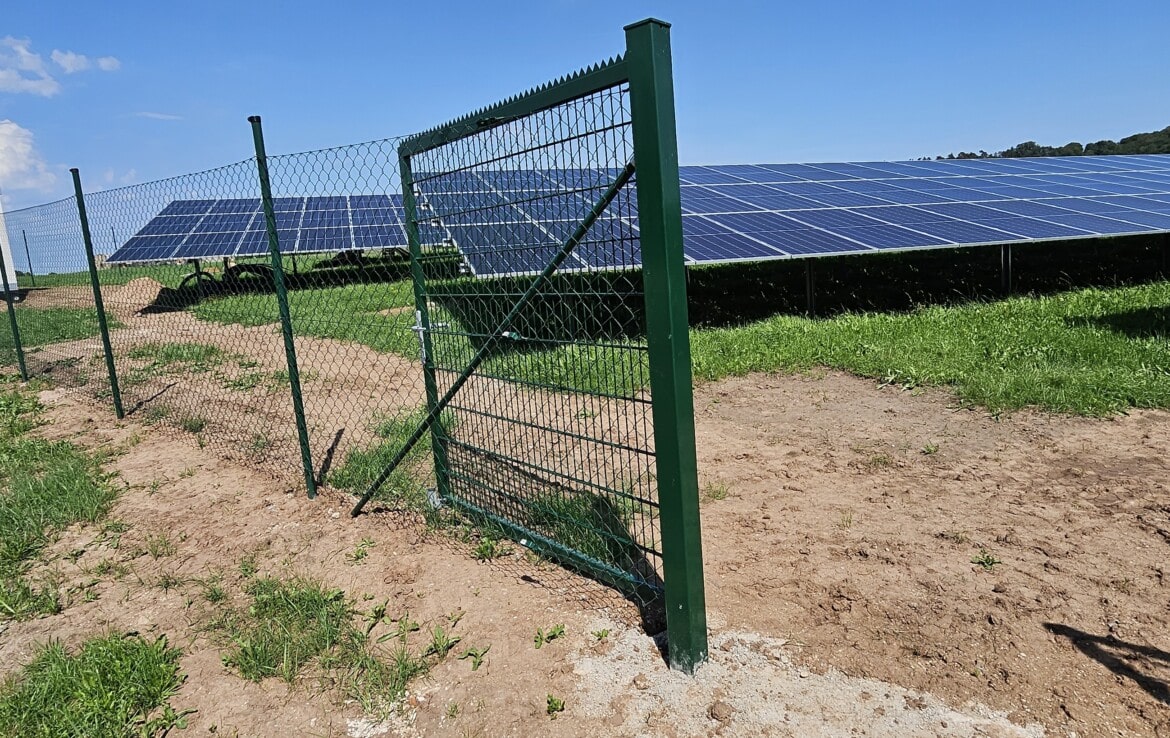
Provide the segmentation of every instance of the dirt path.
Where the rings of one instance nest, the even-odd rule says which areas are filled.
[[[824,378],[752,378],[702,388],[698,393],[704,477],[728,484],[729,496],[704,503],[712,657],[693,679],[668,671],[652,638],[639,631],[635,610],[603,588],[517,553],[488,565],[474,562],[463,547],[392,514],[346,518],[349,500],[329,494],[311,503],[265,474],[240,467],[190,441],[127,422],[119,424],[73,394],[44,393],[54,407],[49,435],[123,449],[112,465],[130,487],[112,516],[130,526],[114,548],[94,530],[73,530],[53,548],[56,558],[47,565],[72,593],[64,614],[10,626],[0,634],[0,673],[25,660],[33,644],[53,636],[71,644],[108,629],[166,634],[187,652],[182,664],[187,679],[175,706],[196,709],[186,735],[321,735],[970,736],[1082,735],[1158,733],[1166,707],[1055,636],[1028,636],[1047,615],[1018,607],[1003,612],[1002,637],[992,640],[980,599],[1003,581],[1008,604],[1039,584],[1016,574],[1028,543],[1049,538],[1016,522],[1020,545],[987,543],[1004,562],[988,574],[967,563],[972,545],[936,538],[932,519],[947,502],[937,490],[929,504],[907,504],[905,497],[871,503],[897,477],[899,490],[950,489],[982,453],[1001,455],[1000,467],[1019,473],[1007,450],[1042,445],[1102,428],[1100,424],[1024,418],[999,424],[970,412],[960,427],[940,395],[913,396],[833,374]],[[282,683],[248,684],[225,667],[206,623],[215,611],[200,595],[202,581],[219,573],[229,590],[239,587],[239,561],[255,554],[262,573],[304,573],[346,590],[358,605],[387,598],[426,625],[462,608],[458,629],[466,644],[493,646],[479,671],[452,657],[414,684],[401,713],[382,725],[365,724],[358,710],[307,681],[291,693]],[[946,523],[978,541],[997,507],[1003,515],[1016,512],[966,489],[979,508]],[[785,439],[804,416],[824,418],[824,443],[806,451]],[[963,671],[959,654],[978,652],[986,672],[1006,670],[1011,688],[993,688]],[[1103,707],[1081,710],[1067,697],[1072,716],[1062,718],[1051,690],[1057,682],[1067,695],[1092,694]],[[1152,414],[1104,424],[1120,447],[1132,439],[1123,429],[1161,421]],[[567,637],[535,650],[534,630],[564,622]],[[176,552],[155,559],[144,552],[149,537],[167,534]],[[1157,593],[1149,575],[1132,575],[1132,602]],[[94,570],[108,557],[127,564],[124,576],[98,576]],[[553,721],[545,712],[548,693],[564,698],[567,708]],[[938,453],[918,458],[919,434],[928,433],[939,445]],[[1122,612],[1120,633],[1131,641],[1145,633]],[[364,537],[376,542],[358,564],[347,557]],[[1054,577],[1074,577],[1071,543],[1068,553]],[[1097,520],[1098,537],[1110,536],[1108,521]],[[941,429],[975,436],[959,443]],[[1155,645],[1161,621],[1146,626]],[[1093,630],[1067,614],[1064,623]],[[855,510],[847,527],[839,510]],[[883,449],[893,463],[873,461]],[[1148,541],[1149,557],[1165,553]],[[1017,656],[1026,647],[1036,662]]]
[[[806,377],[753,376],[704,386],[696,394],[701,473],[709,484],[726,485],[728,498],[703,504],[706,574],[713,619],[732,629],[748,630],[801,643],[801,659],[817,671],[836,670],[930,692],[956,705],[975,700],[1004,711],[1017,723],[1044,723],[1054,734],[1166,736],[1170,731],[1170,585],[1164,578],[1170,558],[1170,414],[1147,410],[1108,420],[1062,418],[1026,412],[996,419],[981,411],[956,409],[945,391],[909,392],[833,372]],[[971,563],[985,551],[987,567]]]

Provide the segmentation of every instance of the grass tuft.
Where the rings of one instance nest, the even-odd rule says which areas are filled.
[[[183,680],[179,672],[180,650],[168,647],[165,637],[149,643],[139,637],[110,636],[88,640],[76,654],[70,654],[58,641],[42,646],[32,661],[0,686],[0,736],[11,738],[30,736],[86,736],[90,738],[122,738],[129,735],[164,736],[172,727],[185,728],[185,713],[177,713],[169,703]]]
[[[217,622],[232,644],[222,658],[226,666],[234,668],[245,678],[255,681],[275,677],[292,684],[312,666],[323,682],[337,686],[346,698],[358,701],[367,713],[383,713],[401,696],[410,680],[428,671],[430,664],[426,656],[414,656],[408,648],[407,635],[418,629],[418,625],[404,630],[389,654],[380,652],[369,635],[382,619],[382,612],[362,629],[354,625],[355,613],[343,592],[310,580],[263,578],[251,580],[245,589],[251,600],[246,610],[228,610]],[[449,650],[460,640],[443,632],[438,645]],[[376,640],[381,642],[399,635],[393,631]]]

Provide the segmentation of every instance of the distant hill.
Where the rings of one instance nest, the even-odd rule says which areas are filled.
[[[1118,141],[1104,140],[1083,145],[1078,142],[1073,142],[1057,147],[1040,145],[1033,141],[1024,142],[999,152],[989,153],[985,151],[952,153],[945,156],[935,156],[936,159],[960,159],[1056,156],[1104,155],[1123,154],[1147,154],[1170,153],[1170,126],[1159,131],[1130,135]]]

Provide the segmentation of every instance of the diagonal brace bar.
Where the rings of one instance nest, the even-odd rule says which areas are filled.
[[[501,340],[506,337],[513,322],[585,236],[591,227],[617,196],[621,190],[632,178],[635,170],[635,165],[632,161],[627,164],[551,260],[537,277],[479,349],[469,364],[435,405],[360,499],[351,512],[352,517],[358,516],[366,504],[387,480],[411,450],[431,428],[442,412]]]

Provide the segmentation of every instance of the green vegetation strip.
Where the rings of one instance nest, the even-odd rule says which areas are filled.
[[[1034,406],[1057,412],[1096,416],[1119,412],[1131,407],[1170,408],[1170,282],[1112,289],[1087,289],[1042,297],[1019,297],[997,302],[949,307],[930,307],[904,314],[852,314],[824,320],[779,316],[741,327],[694,331],[693,354],[696,378],[710,380],[753,372],[806,370],[819,364],[902,385],[950,385],[963,402],[980,405],[994,412]]]
[[[7,388],[0,387],[0,620],[25,617],[59,611],[60,605],[56,588],[47,583],[34,584],[25,576],[40,551],[65,527],[76,522],[92,522],[103,518],[118,493],[101,467],[99,459],[64,441],[49,441],[29,434],[39,422],[43,408],[29,391],[12,387],[13,377],[0,377]]]
[[[1018,297],[996,302],[927,307],[905,313],[846,314],[824,320],[781,315],[742,326],[692,331],[693,372],[698,380],[713,380],[755,372],[800,371],[822,365],[906,386],[941,385],[952,387],[962,401],[997,412],[1032,406],[1051,411],[1100,417],[1132,407],[1170,408],[1170,282],[1119,288],[1092,288],[1038,297]],[[410,305],[409,282],[380,285],[381,295],[370,294],[371,286],[336,287],[291,293],[297,333],[352,341],[413,358],[418,347],[400,316],[381,316],[376,310]],[[537,385],[574,387],[603,394],[623,394],[643,388],[647,381],[643,354],[569,345],[541,351],[519,349],[494,356],[480,369],[483,374],[520,377]],[[275,305],[270,295],[247,295],[210,301],[193,309],[203,319],[252,325],[275,321]],[[449,336],[435,339],[449,355],[456,353]],[[371,318],[385,321],[386,330],[369,329]],[[440,309],[438,319],[456,324],[455,318]]]
[[[383,713],[400,697],[411,679],[429,670],[434,654],[428,650],[415,657],[409,650],[406,638],[419,627],[400,626],[375,639],[371,633],[386,620],[385,604],[364,615],[354,611],[344,592],[307,579],[262,578],[251,580],[245,588],[250,601],[246,608],[236,610],[226,606],[216,625],[231,641],[222,661],[245,678],[258,682],[274,676],[292,685],[312,665],[323,683],[337,687],[346,699],[356,700],[367,713]],[[397,642],[388,654],[376,644],[393,639]],[[360,629],[354,622],[359,615],[367,620]]]
[[[26,349],[53,343],[93,337],[99,334],[96,309],[87,309],[62,307],[46,308],[34,308],[17,305],[16,312],[22,344]],[[7,316],[0,320],[0,351],[12,351],[14,347],[11,331]],[[116,319],[109,317],[109,327],[113,329],[123,327]]]
[[[169,647],[163,638],[150,642],[137,637],[112,635],[88,640],[76,654],[71,654],[59,643],[50,643],[41,648],[31,663],[9,678],[0,688],[0,735],[4,738],[24,738],[60,736],[85,736],[89,738],[121,738],[132,735],[161,737],[174,727],[185,727],[184,714],[177,713],[168,702],[182,682],[178,662],[181,651]]]

